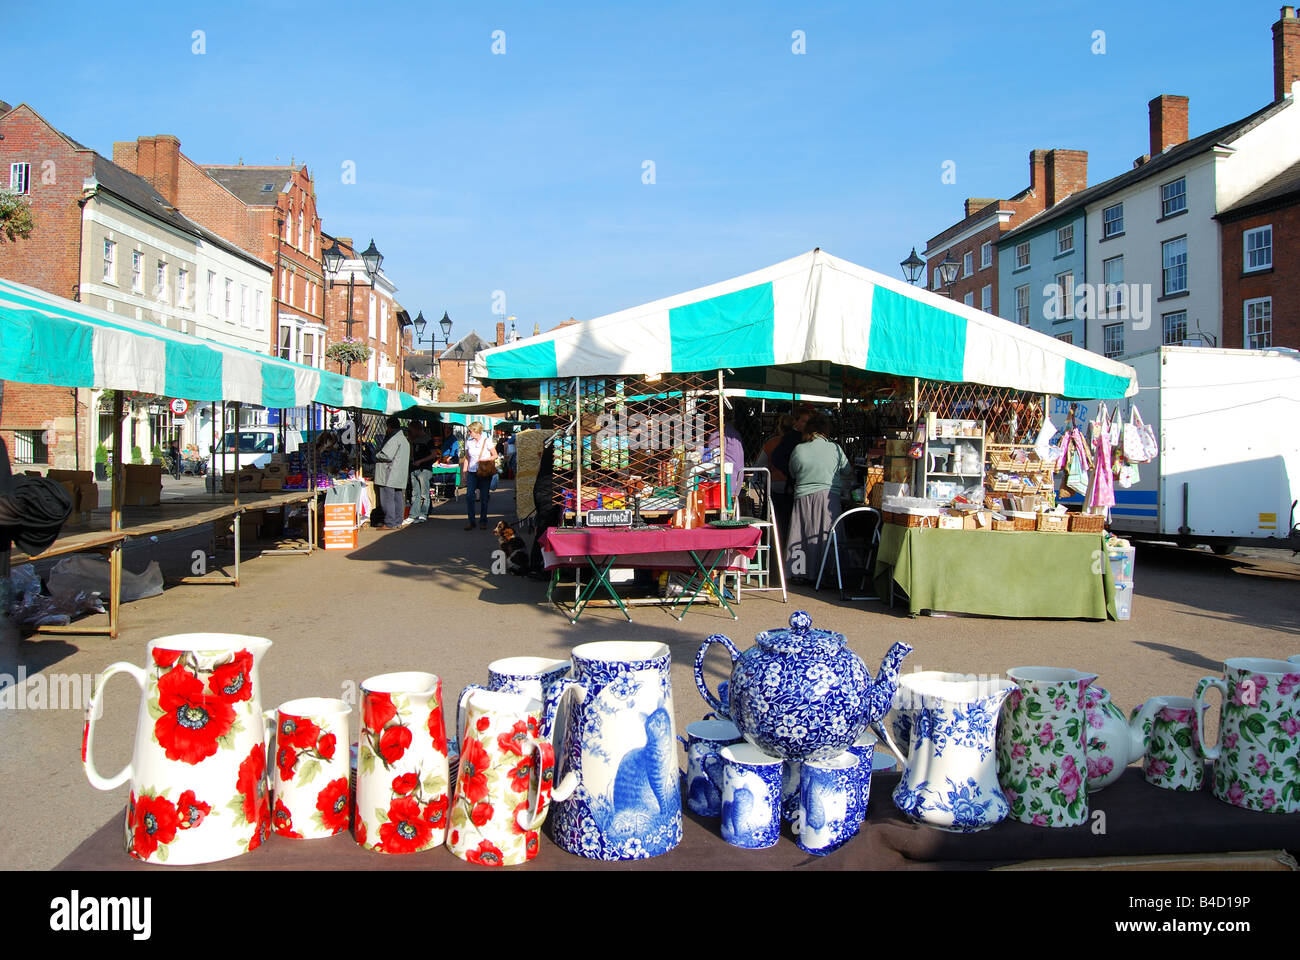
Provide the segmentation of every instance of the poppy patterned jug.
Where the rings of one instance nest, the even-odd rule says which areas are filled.
[[[272,641],[258,637],[209,633],[168,636],[148,642],[146,668],[118,662],[105,669],[89,703],[83,734],[82,760],[89,783],[98,789],[110,790],[130,780],[131,786],[126,818],[125,846],[131,856],[148,862],[184,865],[220,861],[254,850],[266,839],[272,821],[266,786],[266,747],[257,668]],[[94,729],[107,680],[119,671],[131,674],[142,691],[132,761],[112,778],[100,777],[94,762]]]

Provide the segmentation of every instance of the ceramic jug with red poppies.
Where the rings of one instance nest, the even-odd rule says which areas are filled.
[[[438,676],[422,672],[399,672],[372,677],[362,682],[362,723],[359,742],[354,830],[356,841],[368,850],[390,854],[416,853],[442,845],[446,838],[450,795],[448,747],[444,718],[442,682]]]
[[[124,844],[129,855],[148,862],[184,865],[220,861],[254,850],[266,839],[272,821],[266,786],[266,750],[257,667],[272,643],[267,639],[241,635],[206,633],[178,635],[154,639],[147,646],[146,668],[117,662],[104,671],[90,701],[83,730],[82,760],[88,780],[97,789],[109,790],[131,781]],[[97,772],[94,759],[94,732],[108,678],[121,671],[132,675],[142,691],[132,761],[115,775],[106,779]]]

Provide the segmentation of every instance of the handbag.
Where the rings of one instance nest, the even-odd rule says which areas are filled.
[[[1159,448],[1152,428],[1144,423],[1136,404],[1131,407],[1129,422],[1124,429],[1123,449],[1125,456],[1130,462],[1139,463],[1150,462],[1158,456]]]
[[[1153,428],[1145,423],[1142,419],[1136,404],[1132,408],[1131,416],[1136,418],[1139,428],[1139,433],[1147,462],[1155,460],[1159,455],[1159,446]]]
[[[496,467],[494,450],[489,452],[483,445],[480,449],[480,454],[492,454],[490,455],[483,455],[478,461],[476,469],[476,475],[482,479],[487,479],[493,477],[496,473]]]
[[[1057,427],[1048,419],[1044,419],[1033,449],[1041,461],[1046,461],[1050,459],[1055,459],[1051,456],[1052,450],[1052,438],[1057,434]]]

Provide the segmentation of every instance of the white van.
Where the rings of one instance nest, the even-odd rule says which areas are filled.
[[[237,442],[235,430],[229,430],[217,442],[209,462],[209,472],[235,473],[236,450],[238,448],[238,466],[242,468],[248,466],[263,467],[270,462],[271,455],[276,452],[279,439],[279,428],[272,426],[252,426],[240,428]],[[301,432],[289,428],[285,433],[285,453],[295,453],[302,441]]]

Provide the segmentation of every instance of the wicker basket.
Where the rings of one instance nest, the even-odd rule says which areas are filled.
[[[885,522],[892,523],[906,527],[921,528],[938,528],[938,516],[925,516],[903,513],[885,513]]]
[[[1098,534],[1104,532],[1105,522],[1105,514],[1094,514],[1073,513],[1069,515],[1068,532]]]
[[[1019,532],[1032,532],[1038,529],[1036,519],[1025,517],[1016,517],[1012,519],[1015,530]]]
[[[1036,530],[1040,532],[1060,533],[1064,533],[1068,532],[1068,519],[1066,515],[1043,514],[1039,514],[1036,523]]]
[[[1017,530],[1016,521],[993,518],[991,521],[991,526],[993,531],[1013,532]]]

